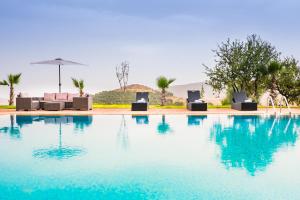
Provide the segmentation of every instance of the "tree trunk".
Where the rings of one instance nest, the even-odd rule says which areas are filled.
[[[165,98],[165,92],[166,92],[164,88],[162,89],[161,100],[161,106],[164,106],[165,104],[166,99],[165,101],[166,96]]]
[[[254,93],[255,99],[257,102],[259,98],[258,91],[258,86],[257,81],[255,78],[254,85]]]
[[[10,91],[9,104],[10,106],[14,104],[14,89],[13,85],[10,85]]]
[[[80,97],[84,96],[83,95],[83,91],[84,90],[80,89]]]
[[[165,116],[166,115],[162,115],[162,124],[165,124],[166,123]]]
[[[275,102],[276,100],[277,95],[276,88],[277,88],[276,85],[276,80],[275,75],[272,75],[272,79],[270,85],[270,95]]]
[[[14,115],[10,115],[10,118],[11,128],[15,127],[14,126]]]

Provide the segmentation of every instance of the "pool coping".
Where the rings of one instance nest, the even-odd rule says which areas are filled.
[[[216,109],[210,109],[207,111],[191,111],[184,109],[150,109],[147,111],[132,111],[129,109],[96,109],[89,111],[76,111],[72,110],[56,111],[17,111],[13,109],[0,109],[0,115],[49,115],[53,116],[80,115],[207,115],[211,114],[218,115],[262,115],[269,114],[274,115],[274,111],[270,108],[267,113],[265,109],[259,109],[256,111],[239,111],[231,109],[225,109],[220,108]],[[294,107],[291,111],[292,115],[300,115],[300,109]],[[290,115],[287,109],[283,109],[281,115]],[[278,115],[279,113],[279,109],[276,109]]]

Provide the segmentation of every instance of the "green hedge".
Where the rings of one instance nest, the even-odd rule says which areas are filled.
[[[99,104],[130,104],[135,101],[136,96],[136,92],[132,92],[128,91],[129,92],[111,91],[104,91],[102,92],[96,93],[94,96],[94,103]],[[151,105],[159,105],[160,103],[160,96],[161,98],[160,92],[155,92],[153,93],[149,93],[150,106]],[[170,105],[173,104],[183,104],[180,102],[175,102],[169,101],[166,103]],[[171,92],[166,95],[168,96],[172,96]]]

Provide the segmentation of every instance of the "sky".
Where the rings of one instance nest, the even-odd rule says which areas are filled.
[[[22,73],[21,83],[16,88],[17,93],[21,91],[33,95],[40,95],[44,92],[58,92],[58,70],[56,66],[30,65],[31,62],[53,59],[58,57],[87,64],[87,66],[65,66],[62,70],[62,90],[72,92],[76,91],[71,82],[71,77],[80,78],[85,80],[87,92],[92,93],[117,88],[118,84],[115,74],[115,67],[123,61],[127,60],[130,64],[129,84],[137,83],[155,87],[155,79],[161,75],[176,79],[175,84],[182,84],[205,81],[206,77],[203,65],[214,66],[214,55],[211,51],[228,38],[244,40],[249,34],[257,34],[274,45],[285,56],[293,55],[296,59],[300,59],[300,28],[299,24],[300,14],[300,2],[295,0],[212,0],[208,1],[194,0],[71,0],[0,0],[0,78],[4,79],[10,73]],[[0,97],[8,97],[8,88],[1,86],[0,91]]]

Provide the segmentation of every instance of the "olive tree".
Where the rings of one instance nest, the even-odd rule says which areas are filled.
[[[266,76],[267,68],[272,61],[277,60],[280,54],[276,50],[269,42],[262,40],[258,35],[252,35],[247,37],[246,41],[234,40],[233,41],[229,39],[225,42],[221,43],[216,50],[213,50],[215,57],[215,61],[216,63],[214,67],[209,67],[204,65],[206,68],[206,74],[209,78],[208,83],[212,86],[215,91],[219,92],[223,90],[231,90],[234,92],[245,91],[256,99],[258,99],[261,93],[265,91],[266,85]]]

